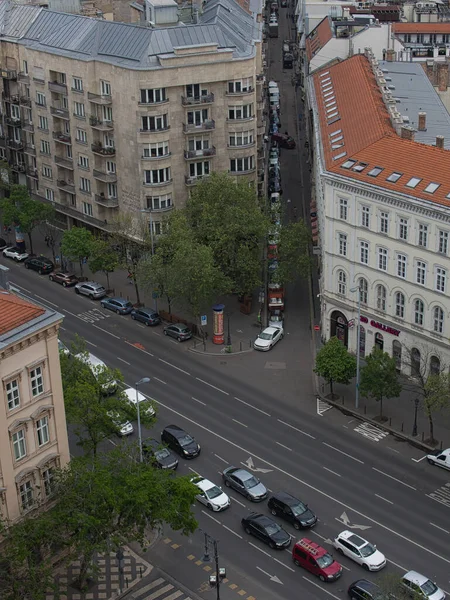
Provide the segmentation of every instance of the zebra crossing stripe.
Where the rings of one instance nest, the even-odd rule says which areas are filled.
[[[353,429],[354,431],[373,441],[378,442],[389,435],[389,433],[383,430],[378,428],[371,424],[366,422],[364,422]]]
[[[436,501],[450,508],[450,483],[448,483],[429,494],[427,496]]]

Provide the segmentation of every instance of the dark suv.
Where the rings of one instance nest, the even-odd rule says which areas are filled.
[[[40,256],[29,256],[24,262],[25,268],[37,271],[40,275],[49,273],[54,270],[54,265],[52,261],[46,257]]]
[[[317,522],[317,516],[309,509],[307,505],[302,502],[288,493],[284,492],[278,492],[271,497],[268,502],[268,506],[273,516],[278,516],[289,522],[298,530],[313,527]]]
[[[276,142],[279,146],[279,147],[289,149],[293,149],[297,146],[293,137],[285,134],[279,133],[275,133],[273,134],[272,135],[272,142]]]
[[[168,447],[172,449],[180,455],[188,459],[197,457],[200,453],[200,445],[195,440],[195,439],[182,429],[175,425],[169,425],[161,432],[161,439],[163,443],[167,444]]]
[[[348,589],[348,593],[349,597],[353,600],[389,600],[383,594],[380,588],[375,584],[370,581],[363,579],[355,581],[350,585]]]

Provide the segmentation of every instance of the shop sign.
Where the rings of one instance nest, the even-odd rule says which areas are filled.
[[[382,323],[374,320],[372,318],[369,322],[369,320],[367,317],[363,316],[362,315],[360,319],[362,323],[370,323],[370,326],[390,334],[398,337],[401,332],[398,330]]]

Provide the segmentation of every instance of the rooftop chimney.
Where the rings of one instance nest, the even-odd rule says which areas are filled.
[[[448,87],[449,73],[449,64],[446,62],[439,62],[437,66],[438,91],[446,91]]]
[[[440,135],[439,135],[437,136],[436,137],[436,147],[442,149],[444,149],[444,136]]]
[[[426,131],[426,112],[419,112],[418,115],[418,131]]]
[[[415,130],[411,127],[406,125],[402,125],[400,130],[401,136],[402,139],[406,139],[409,140],[414,141],[414,134]]]
[[[389,62],[394,62],[395,58],[395,50],[393,49],[387,49],[386,54],[386,61]]]

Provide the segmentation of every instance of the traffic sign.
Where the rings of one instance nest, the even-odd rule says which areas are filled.
[[[202,315],[201,318],[201,326],[206,326],[207,324],[207,315]]]

